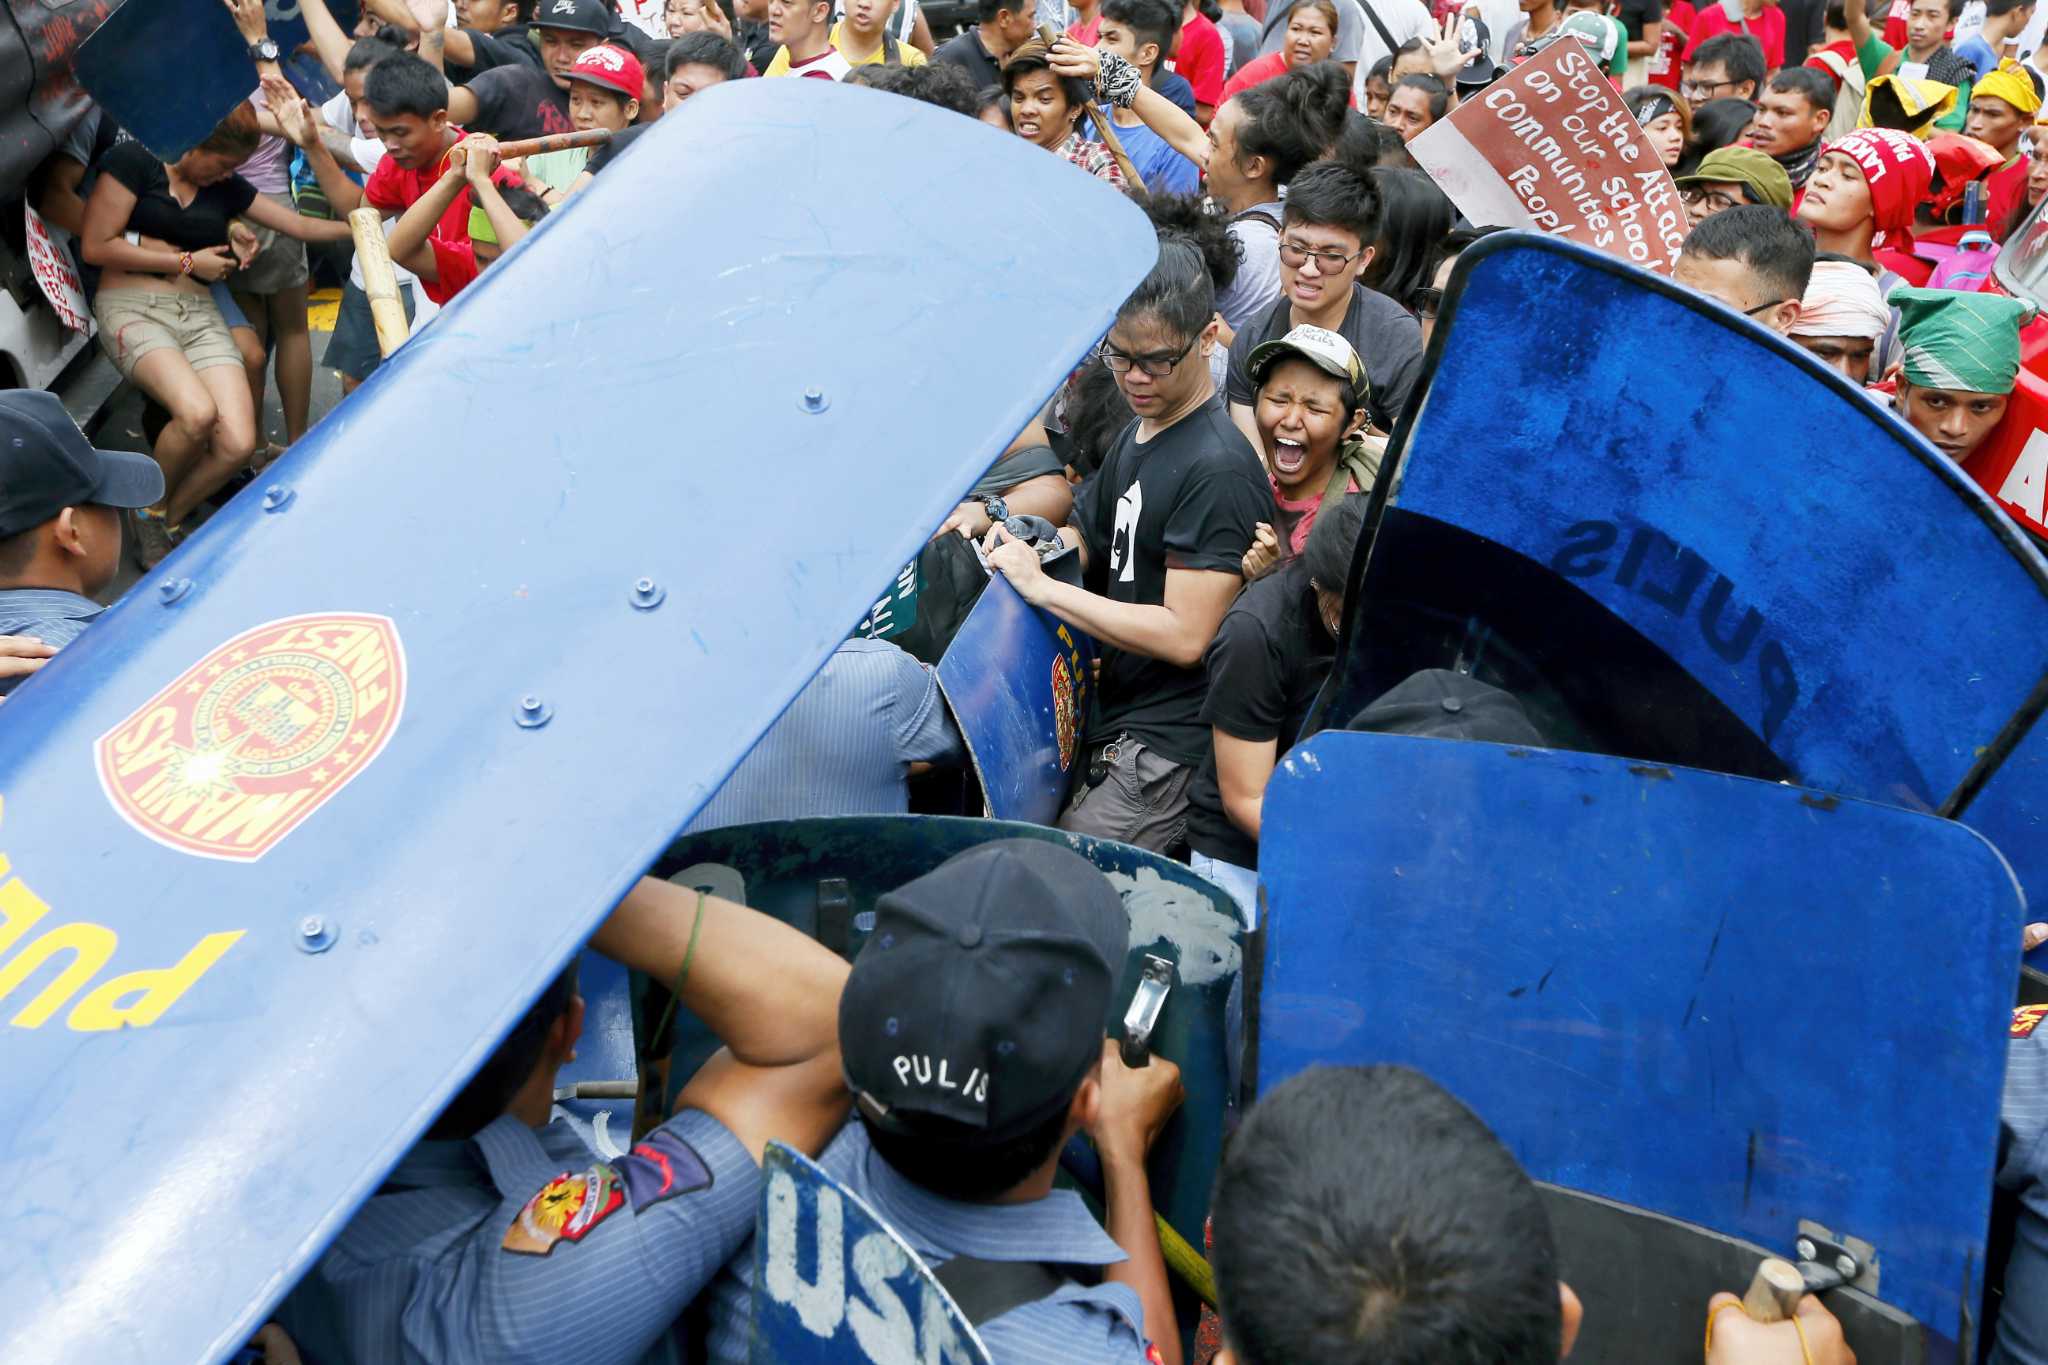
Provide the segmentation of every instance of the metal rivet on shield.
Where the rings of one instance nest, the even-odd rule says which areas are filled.
[[[821,413],[827,409],[829,402],[823,390],[813,387],[805,390],[802,396],[802,405],[805,411],[815,414]]]
[[[659,607],[665,599],[666,593],[665,589],[650,577],[640,577],[634,583],[628,600],[635,609],[646,611]]]
[[[275,513],[283,510],[296,498],[295,490],[281,484],[273,484],[266,488],[262,497],[262,505],[265,511]]]
[[[331,947],[336,940],[336,927],[320,915],[308,915],[301,919],[297,927],[297,945],[301,951],[309,953],[321,953]]]
[[[190,578],[178,577],[165,580],[159,586],[158,592],[161,604],[169,605],[178,601],[188,593],[192,586]]]
[[[552,716],[552,708],[536,695],[528,694],[521,699],[515,713],[515,721],[521,728],[538,728],[547,724]]]
[[[1811,1240],[1806,1238],[1800,1238],[1795,1244],[1795,1252],[1802,1261],[1812,1261],[1817,1253],[1817,1248]]]

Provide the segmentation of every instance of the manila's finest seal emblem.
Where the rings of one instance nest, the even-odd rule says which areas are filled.
[[[404,701],[405,663],[395,624],[387,617],[365,614],[333,613],[282,618],[244,632],[208,653],[96,742],[98,775],[111,803],[137,830],[163,844],[196,855],[236,861],[258,860],[365,769],[383,748],[398,723]]]

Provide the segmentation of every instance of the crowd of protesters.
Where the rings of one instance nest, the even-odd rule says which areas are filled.
[[[1959,463],[2004,419],[2031,333],[2032,309],[1959,266],[2017,233],[2048,190],[2048,136],[2032,0],[1691,4],[1684,0],[1292,0],[981,0],[965,29],[940,42],[914,0],[675,0],[622,12],[597,0],[370,0],[347,29],[321,0],[301,0],[314,54],[336,93],[310,100],[287,75],[258,0],[223,0],[251,56],[248,94],[193,151],[165,163],[95,113],[38,178],[38,207],[75,240],[105,352],[151,405],[149,457],[93,451],[43,395],[5,395],[0,422],[41,432],[0,463],[0,690],[10,689],[89,626],[125,552],[150,568],[274,456],[255,420],[274,374],[290,440],[304,435],[316,362],[355,388],[381,363],[366,279],[347,246],[349,210],[381,215],[407,321],[417,330],[548,214],[564,212],[658,120],[717,83],[782,77],[861,83],[990,124],[1141,200],[1158,229],[1158,259],[1098,346],[938,531],[920,562],[938,584],[964,556],[1100,646],[1101,667],[1060,826],[1186,858],[1255,920],[1263,793],[1330,672],[1350,568],[1388,439],[1422,383],[1425,352],[1458,256],[1483,236],[1414,160],[1409,144],[1550,42],[1581,43],[1615,85],[1677,185],[1691,226],[1674,278],[1808,351]],[[635,1359],[701,1298],[700,1344],[716,1359],[743,1359],[755,1164],[768,1135],[798,1142],[885,1212],[924,1254],[1084,1266],[983,1327],[998,1360],[1178,1359],[1180,1341],[1144,1186],[1144,1153],[1180,1094],[1171,1066],[1126,1069],[1097,1027],[1120,962],[1117,897],[1086,861],[1050,847],[994,844],[885,897],[881,918],[928,955],[846,965],[762,915],[646,882],[608,920],[595,945],[668,982],[730,1048],[683,1091],[683,1111],[648,1140],[668,1177],[689,1166],[718,1197],[670,1202],[622,1162],[630,1216],[577,1229],[577,1258],[515,1256],[560,1168],[587,1159],[547,1122],[546,1097],[581,1023],[573,975],[551,990],[280,1311],[279,1325],[315,1359]],[[1469,1111],[1417,1075],[1374,1069],[1312,1073],[1278,1089],[1246,1119],[1218,1181],[1215,1229],[1225,1355],[1240,1361],[1561,1358],[1580,1316],[1528,1178]],[[906,810],[910,777],[963,756],[927,663],[881,622],[841,647],[697,823]],[[961,974],[960,1035],[1003,1037],[1034,989],[1076,991],[1066,1027],[983,1063],[1007,1084],[971,1113],[907,1074],[874,1027],[903,970]],[[1812,1298],[1795,1322],[1766,1327],[1714,1301],[1708,1361],[1853,1361],[1835,1321]],[[2045,1064],[2016,1051],[2024,1092],[2003,1177],[2043,1218]],[[984,905],[1030,906],[1062,953],[993,968],[972,953]],[[1113,1184],[1104,1223],[1050,1192],[1059,1147],[1078,1129],[1095,1135]],[[1395,731],[1489,690],[1450,673],[1413,678],[1357,722]],[[630,1311],[570,1314],[622,1267],[666,1259]],[[325,259],[343,283],[333,336],[312,356],[306,291]],[[2003,1361],[2048,1362],[2048,1325],[2007,1298]],[[597,128],[607,143],[508,158],[501,143]],[[1475,704],[1466,737],[1522,740],[1526,723]],[[1414,1309],[1400,1288],[1428,1262],[1449,1308]],[[1290,1219],[1327,1235],[1279,1255],[1263,1239]]]

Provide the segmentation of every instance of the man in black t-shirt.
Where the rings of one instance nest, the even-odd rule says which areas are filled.
[[[1080,552],[1087,588],[1044,575],[1036,551],[997,526],[986,540],[990,561],[1024,599],[1099,640],[1102,662],[1072,797],[1059,822],[1061,828],[1168,852],[1181,842],[1186,827],[1188,787],[1209,746],[1200,714],[1207,683],[1200,662],[1240,585],[1242,558],[1258,523],[1276,515],[1261,462],[1214,395],[1207,355],[1216,342],[1213,286],[1199,250],[1186,237],[1168,232],[1161,238],[1158,264],[1123,306],[1100,351],[1138,420],[1120,435],[1057,538]]]
[[[511,62],[487,69],[471,81],[450,91],[448,108],[449,120],[469,131],[488,132],[502,140],[509,141],[574,131],[568,105],[569,70],[583,51],[612,34],[618,23],[599,0],[537,0],[533,29],[541,65]]]
[[[1247,587],[1224,617],[1205,659],[1209,688],[1201,716],[1212,728],[1210,749],[1191,788],[1187,836],[1194,870],[1232,893],[1244,913],[1246,926],[1255,928],[1258,849],[1264,789],[1281,756],[1300,739],[1304,721],[1331,669],[1349,569],[1363,526],[1368,494],[1355,493],[1336,501],[1318,514],[1302,554]]]
[[[980,0],[977,9],[977,26],[966,29],[931,53],[931,62],[956,65],[966,70],[978,89],[1000,84],[1000,66],[1007,53],[1033,35],[1036,15],[1033,5],[1024,0]]]

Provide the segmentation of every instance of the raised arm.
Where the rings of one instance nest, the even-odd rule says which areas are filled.
[[[338,24],[324,0],[301,0],[301,12],[318,55],[329,77],[338,84],[343,82],[347,55],[353,44],[351,38]]]
[[[526,235],[529,227],[513,213],[492,178],[500,162],[498,145],[495,138],[480,134],[467,139],[466,178],[478,205],[483,208],[501,251],[508,250]]]
[[[1145,84],[1136,69],[1114,54],[1102,54],[1062,34],[1047,56],[1053,73],[1065,77],[1078,77],[1095,85],[1100,97],[1132,110],[1147,127],[1206,172],[1213,145],[1205,129],[1176,105]]]
[[[280,78],[266,78],[263,84],[267,99],[286,137],[303,151],[321,189],[342,226],[346,228],[346,215],[363,204],[363,190],[342,171],[324,137],[325,127],[316,110]],[[307,240],[326,240],[326,233],[307,237],[300,232],[279,227],[290,235]],[[273,203],[272,207],[282,210],[282,206]]]
[[[722,1122],[758,1160],[771,1137],[816,1153],[842,1123],[847,1107],[837,1045],[838,1000],[849,970],[845,962],[795,929],[741,905],[644,877],[591,939],[593,948],[665,985],[683,976],[679,1003],[698,1017],[726,1046],[683,1087],[677,1106],[699,1109]]]

